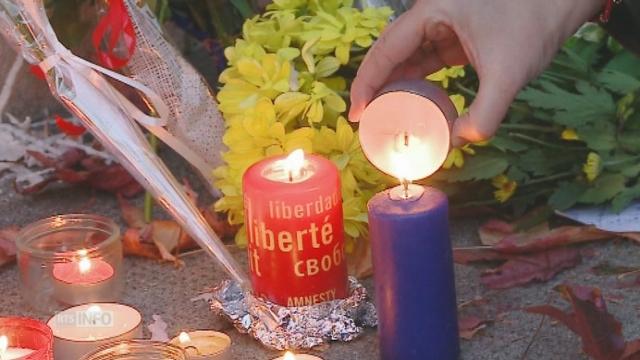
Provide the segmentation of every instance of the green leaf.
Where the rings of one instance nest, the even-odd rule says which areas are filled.
[[[632,164],[626,167],[620,171],[623,175],[630,178],[637,177],[640,173],[640,163],[636,163],[638,164]]]
[[[499,135],[494,137],[491,141],[491,145],[500,150],[504,152],[508,151],[519,152],[528,149],[528,146],[524,143],[515,140],[508,137],[509,136],[503,136]]]
[[[249,18],[254,15],[252,7],[251,6],[247,0],[230,0],[231,4],[238,10],[244,19]]]
[[[561,167],[566,169],[568,161],[576,161],[571,158],[567,158],[567,154],[563,154],[556,150],[552,151],[546,151],[539,148],[533,148],[521,154],[518,159],[518,166],[523,170],[529,173],[535,177],[552,175]]]
[[[548,199],[548,204],[553,208],[561,211],[570,208],[576,204],[586,189],[585,185],[581,183],[569,182],[564,182],[558,186],[558,187]]]
[[[506,158],[504,158],[499,152],[487,152],[467,158],[463,167],[458,169],[453,169],[445,172],[445,175],[448,181],[457,182],[475,180],[484,180],[492,178],[503,173],[507,168],[509,164]]]
[[[580,139],[586,143],[590,149],[601,151],[606,151],[614,149],[617,146],[615,125],[609,122],[601,122],[591,126],[587,126],[576,129]]]
[[[616,115],[616,105],[611,94],[604,90],[595,87],[583,81],[576,82],[575,89],[578,92],[573,92],[563,89],[549,81],[538,81],[539,88],[529,86],[518,95],[518,99],[526,101],[531,107],[555,111],[553,118],[559,124],[570,127],[576,128],[586,123],[593,123],[610,119]]]
[[[618,194],[612,201],[611,205],[614,212],[618,213],[625,209],[632,201],[640,197],[640,184],[633,187],[626,189]]]
[[[607,70],[605,69],[597,75],[596,80],[604,87],[610,90],[620,94],[626,94],[630,92],[634,92],[640,88],[640,80],[627,73],[623,73],[615,70]]]
[[[633,76],[638,79],[640,79],[640,66],[638,66],[638,57],[628,51],[624,51],[618,54],[605,65],[604,70],[615,71]]]
[[[529,174],[517,166],[513,165],[511,166],[510,166],[506,174],[508,178],[517,182],[518,183],[522,183],[526,182],[530,178]]]
[[[626,150],[631,152],[640,153],[640,141],[637,139],[640,139],[640,130],[625,130],[618,135],[618,142],[621,147]]]
[[[594,181],[593,186],[587,189],[582,195],[579,200],[580,203],[591,204],[601,204],[613,198],[625,189],[626,177],[620,174],[603,174]]]

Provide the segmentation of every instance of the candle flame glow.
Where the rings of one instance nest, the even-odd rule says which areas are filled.
[[[287,156],[283,163],[284,169],[289,175],[290,181],[293,181],[293,178],[298,177],[300,174],[305,162],[304,151],[301,149],[296,149]]]
[[[393,168],[391,171],[394,176],[400,179],[401,182],[418,180],[420,177],[415,173],[421,169],[416,169],[416,164],[420,164],[424,161],[425,157],[429,157],[430,152],[426,144],[417,137],[406,131],[397,134],[396,139],[389,154]]]
[[[179,335],[179,340],[181,344],[183,344],[191,341],[191,339],[189,335],[185,332],[181,332]]]
[[[3,335],[4,336],[0,336],[0,355],[4,354],[6,351],[8,347],[8,337]]]
[[[87,313],[90,314],[100,314],[102,311],[101,307],[98,305],[94,305],[96,304],[89,306],[88,310],[87,308]]]
[[[292,352],[288,351],[284,354],[283,359],[284,360],[296,360],[296,358],[294,354]]]
[[[91,260],[87,257],[82,257],[78,263],[78,267],[80,272],[83,274],[87,273],[91,268],[92,266]]]

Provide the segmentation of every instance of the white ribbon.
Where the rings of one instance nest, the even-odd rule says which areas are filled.
[[[75,55],[57,41],[54,46],[55,53],[49,56],[38,65],[45,74],[53,68],[61,64],[65,64],[85,77],[87,68],[109,77],[140,91],[146,98],[158,115],[158,117],[148,115],[143,112],[129,100],[118,91],[110,91],[114,89],[105,82],[109,89],[102,89],[103,85],[92,82],[105,96],[115,95],[114,102],[118,103],[132,118],[173,149],[205,175],[212,174],[213,170],[211,166],[202,159],[199,154],[190,149],[187,145],[164,128],[167,124],[170,113],[169,109],[160,96],[150,88],[141,82],[128,77],[85,60]]]

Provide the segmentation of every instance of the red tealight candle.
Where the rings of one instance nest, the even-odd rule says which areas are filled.
[[[311,155],[305,156],[301,149],[289,155],[269,158],[255,164],[246,171],[243,180],[245,219],[248,242],[248,252],[253,290],[256,295],[284,306],[304,306],[346,297],[348,293],[347,268],[344,256],[343,215],[338,169],[332,162],[320,156]]]
[[[0,359],[5,360],[53,360],[53,338],[51,330],[48,326],[34,319],[14,317],[16,318],[0,318]]]
[[[55,296],[59,301],[73,305],[110,299],[108,295],[110,291],[109,287],[110,281],[114,276],[115,272],[113,267],[107,262],[99,258],[90,258],[86,250],[80,250],[74,258],[67,261],[54,264],[52,272],[55,282],[54,288]]]

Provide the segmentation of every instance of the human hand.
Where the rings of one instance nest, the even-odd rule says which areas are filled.
[[[478,93],[468,112],[455,121],[451,140],[454,146],[488,139],[494,134],[519,90],[547,66],[564,41],[586,21],[594,16],[602,6],[603,0],[418,0],[412,8],[392,23],[369,51],[359,69],[351,88],[351,107],[349,116],[352,121],[357,121],[365,107],[383,85],[393,80],[422,78],[446,66],[471,64],[479,75],[480,84]]]

